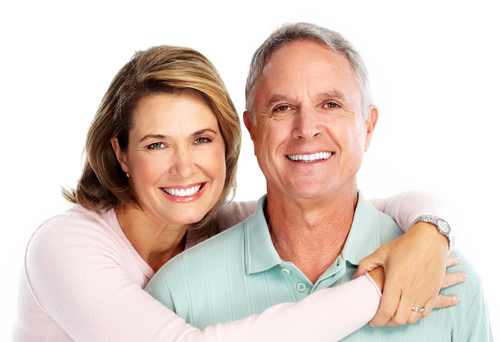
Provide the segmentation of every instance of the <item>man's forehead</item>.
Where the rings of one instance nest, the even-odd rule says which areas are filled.
[[[260,76],[260,80],[272,78],[272,80],[291,77],[299,73],[305,82],[315,75],[313,73],[320,73],[329,72],[332,76],[345,77],[355,77],[353,68],[346,55],[340,52],[333,50],[324,44],[313,41],[297,41],[275,49],[269,57],[264,65]]]
[[[310,55],[312,54],[318,57],[324,58],[330,61],[331,63],[336,64],[341,60],[345,63],[350,64],[345,53],[333,49],[324,43],[314,40],[301,39],[279,46],[273,50],[266,59],[262,73],[263,74],[274,65],[279,65],[280,60],[292,58],[297,61],[302,59],[305,63],[310,59]]]
[[[287,100],[305,94],[310,98],[318,99],[325,98],[336,99],[357,98],[360,93],[358,83],[353,69],[345,54],[333,50],[325,44],[308,40],[299,40],[277,48],[268,58],[264,66],[256,88],[257,100],[262,105],[269,105],[280,100]]]

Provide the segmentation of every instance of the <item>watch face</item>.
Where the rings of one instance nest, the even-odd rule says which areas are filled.
[[[448,234],[449,234],[451,230],[447,222],[443,220],[439,219],[437,221],[437,225],[438,227],[443,233]]]

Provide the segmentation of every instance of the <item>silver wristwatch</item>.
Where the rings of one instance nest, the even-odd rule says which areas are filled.
[[[453,240],[454,238],[453,233],[447,221],[438,217],[427,215],[423,215],[425,216],[421,216],[413,223],[415,224],[418,222],[424,222],[431,223],[435,225],[439,233],[447,237],[449,244],[449,249],[451,249],[453,245]]]

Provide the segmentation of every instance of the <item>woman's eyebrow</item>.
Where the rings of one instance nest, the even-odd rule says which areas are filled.
[[[202,129],[197,131],[192,134],[192,136],[200,135],[208,132],[215,134],[216,134],[218,133],[214,130],[210,128],[204,128],[206,129]]]
[[[145,135],[140,141],[141,142],[145,140],[150,138],[155,139],[162,140],[166,138],[167,136],[159,134],[147,134],[149,135]]]
[[[168,135],[156,134],[147,134],[139,141],[142,142],[147,139],[152,139],[163,140],[169,137]],[[191,134],[191,136],[194,136],[202,134],[209,132],[214,133],[212,134],[216,134],[218,133],[214,130],[210,128],[205,128],[200,130],[199,130]]]

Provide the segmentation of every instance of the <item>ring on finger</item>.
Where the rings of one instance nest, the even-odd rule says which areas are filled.
[[[422,313],[424,310],[424,308],[413,307],[412,310],[413,311],[417,313]]]

